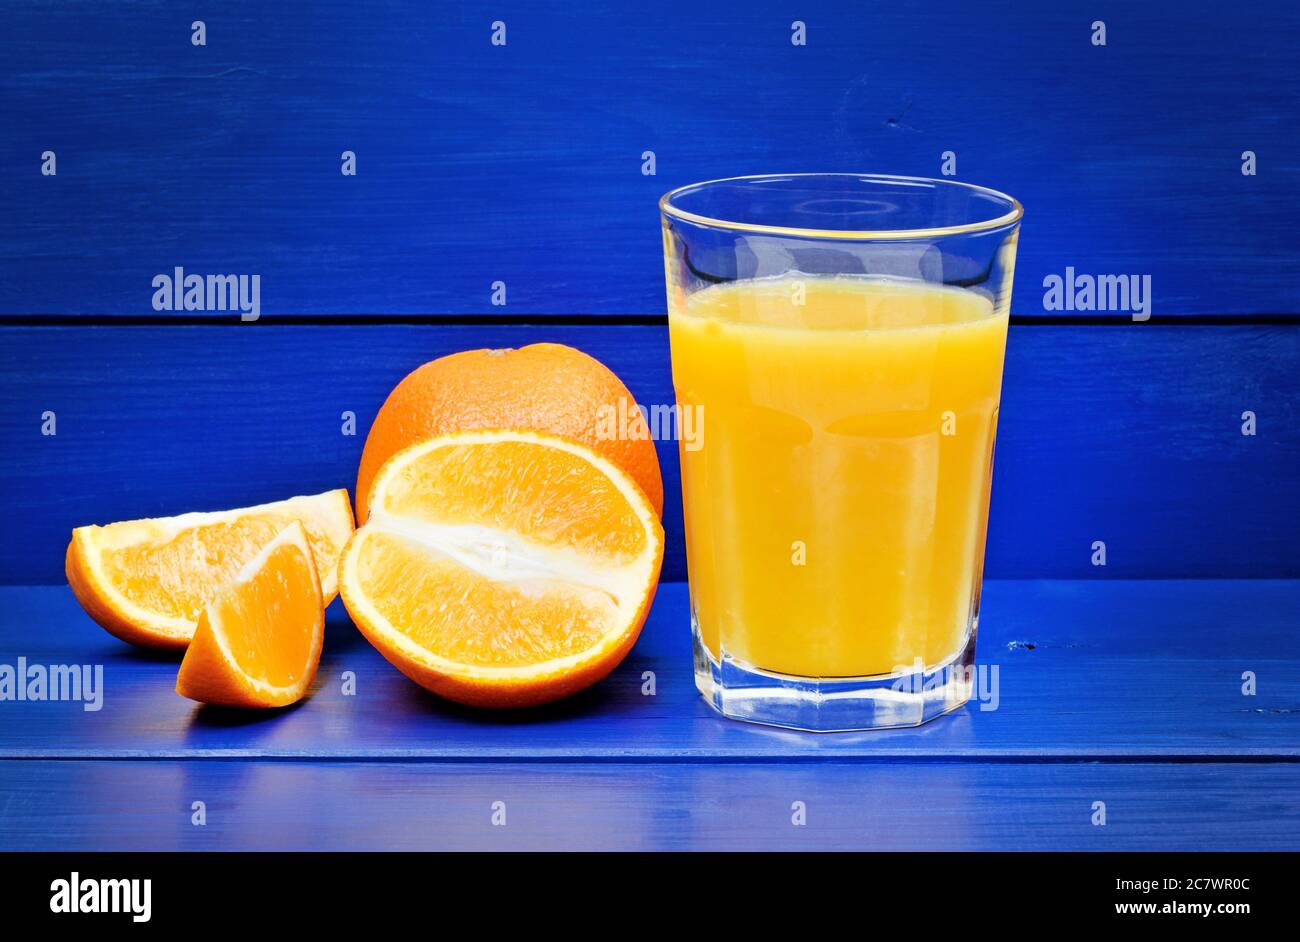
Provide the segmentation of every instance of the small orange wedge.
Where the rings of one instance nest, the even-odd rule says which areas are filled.
[[[301,524],[295,521],[267,544],[205,607],[179,670],[175,691],[182,696],[205,703],[242,708],[286,707],[302,698],[315,676],[323,643],[324,602],[310,546]]]
[[[241,571],[278,533],[295,520],[303,525],[314,557],[326,603],[337,593],[337,559],[354,527],[347,491],[338,490],[235,510],[128,521],[74,529],[66,556],[66,574],[73,592],[85,611],[107,631],[127,642],[150,647],[183,648],[189,643],[206,601]]]
[[[474,706],[501,708],[534,706],[564,697],[603,679],[628,653],[640,632],[654,595],[663,553],[663,530],[650,500],[628,474],[584,444],[546,434],[521,431],[477,431],[446,434],[399,451],[385,463],[371,485],[369,519],[351,538],[340,562],[340,589],[345,605],[360,630],[390,662],[418,684],[450,700]]]

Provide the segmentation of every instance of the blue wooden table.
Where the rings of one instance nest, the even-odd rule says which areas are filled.
[[[104,706],[0,701],[0,849],[703,848],[1298,849],[1300,845],[1300,258],[1293,217],[1300,194],[1298,7],[1269,0],[1019,3],[991,7],[958,1],[711,4],[502,0],[486,13],[475,2],[277,5],[237,0],[206,12],[143,3],[37,5],[0,1],[0,664],[101,664]],[[429,697],[383,662],[335,607],[315,694],[292,711],[253,718],[197,707],[172,693],[177,662],[127,649],[90,623],[63,584],[62,556],[72,526],[235,506],[352,485],[367,427],[391,386],[422,361],[465,348],[568,342],[608,363],[644,405],[672,403],[655,200],[675,185],[738,173],[841,170],[939,176],[952,155],[957,179],[1003,188],[1025,203],[996,455],[979,657],[999,696],[918,730],[816,736],[741,725],[715,717],[693,692],[676,443],[658,442],[665,483],[665,578],[641,641],[611,679],[573,700],[529,715],[479,715]],[[1151,277],[1152,319],[1048,309],[1044,281],[1067,271]],[[152,279],[179,266],[192,273],[259,276],[261,316],[156,309]]]
[[[174,694],[175,659],[128,650],[89,621],[63,587],[0,588],[0,663],[103,664],[102,708],[88,713],[82,703],[8,703],[0,711],[0,846],[24,849],[347,849],[521,848],[786,849],[1295,849],[1300,846],[1300,654],[1295,647],[1300,581],[993,581],[987,586],[980,653],[995,695],[920,729],[854,734],[796,733],[728,721],[713,714],[693,690],[684,585],[664,583],[637,649],[607,682],[568,702],[521,715],[486,714],[448,705],[411,684],[370,648],[337,606],[332,611],[315,694],[300,706],[274,715],[236,713],[195,705]],[[1243,673],[1256,677],[1256,695],[1243,695]],[[202,802],[205,825],[192,824],[195,802]],[[799,801],[808,823],[791,824]],[[1099,801],[1105,804],[1105,825],[1094,823]],[[507,825],[494,823],[503,801]]]

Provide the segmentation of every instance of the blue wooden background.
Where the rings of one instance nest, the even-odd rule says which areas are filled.
[[[67,703],[0,703],[0,848],[709,848],[1294,849],[1299,846],[1300,404],[1300,6],[1279,2],[895,2],[419,3],[22,3],[0,2],[0,662],[103,664],[104,711]],[[61,582],[67,531],[80,524],[238,505],[352,484],[365,431],[389,388],[416,364],[456,349],[568,342],[607,362],[646,405],[671,402],[656,199],[677,184],[741,173],[838,170],[938,176],[944,151],[956,153],[957,178],[1009,191],[1025,203],[996,460],[979,662],[1004,671],[1000,709],[967,708],[922,730],[817,738],[721,721],[696,697],[690,672],[678,466],[673,442],[660,443],[668,546],[661,589],[640,644],[607,682],[563,705],[522,716],[484,717],[427,697],[380,660],[335,606],[315,695],[290,712],[252,719],[190,705],[171,693],[176,663],[121,646],[88,621]],[[189,273],[260,275],[263,318],[153,312],[151,279],[180,265]],[[1151,276],[1154,320],[1043,311],[1043,278],[1066,272]],[[485,825],[488,801],[509,799],[512,828]],[[789,827],[790,800],[809,801],[809,828]],[[192,800],[209,802],[211,827],[189,825]],[[359,678],[357,697],[337,693],[344,670]],[[1111,807],[1109,827],[1089,821],[1097,799]],[[355,151],[357,176],[340,174],[341,152]],[[658,675],[659,695],[641,695],[644,670]],[[806,23],[807,46],[790,44],[792,21]],[[1107,543],[1107,566],[1091,565],[1093,541]],[[191,45],[193,20],[205,21],[207,45]],[[506,46],[491,44],[493,21],[506,23]],[[1106,22],[1107,45],[1091,44],[1095,20]],[[56,153],[57,175],[41,174],[43,152]]]
[[[957,177],[1009,190],[1025,203],[989,550],[991,577],[1297,576],[1300,560],[1287,521],[1297,518],[1297,321],[1300,317],[1300,246],[1292,217],[1300,199],[1298,7],[1279,3],[896,3],[808,3],[805,10],[763,0],[742,5],[502,3],[290,4],[230,3],[203,13],[157,3],[0,4],[0,454],[0,508],[9,523],[0,546],[0,583],[59,582],[66,532],[77,524],[237,504],[352,483],[360,443],[385,391],[421,361],[461,348],[554,340],[572,343],[609,362],[645,404],[670,402],[656,197],[672,186],[717,175],[778,170],[861,170],[938,175],[943,152],[956,153]],[[1151,275],[1154,322],[1044,312],[1042,279],[1070,267],[1081,273]],[[235,315],[154,313],[152,277],[179,266],[192,273],[259,274],[264,322],[241,325]],[[684,578],[676,463],[670,442],[660,449],[668,490],[666,579]],[[1094,540],[1108,543],[1106,570],[1089,565]],[[342,411],[356,412],[358,436],[340,435]],[[340,174],[342,151],[357,153],[357,176]],[[1258,436],[1239,434],[1246,410],[1258,415]],[[45,411],[57,414],[57,437],[40,435]],[[1241,174],[1244,150],[1256,152],[1257,175]],[[791,44],[793,20],[805,23],[807,46]],[[56,152],[57,175],[40,173],[44,151]],[[205,22],[206,46],[191,44],[194,19]],[[1106,22],[1106,46],[1092,44],[1095,20]],[[505,305],[490,303],[495,281],[506,283]],[[655,151],[656,175],[643,175],[644,151]],[[505,23],[506,45],[492,45],[495,21]]]
[[[497,2],[293,3],[227,2],[206,9],[161,2],[5,3],[0,15],[0,311],[29,315],[136,315],[150,312],[151,277],[179,265],[192,272],[261,274],[267,314],[647,314],[664,309],[655,200],[671,186],[741,173],[840,170],[937,176],[944,151],[956,153],[958,178],[1007,190],[1027,206],[1013,312],[1042,314],[1042,278],[1072,265],[1079,272],[1151,275],[1156,314],[1274,314],[1300,311],[1300,274],[1293,207],[1300,203],[1300,155],[1294,145],[1300,74],[1294,67],[1300,7],[1280,0],[1032,3],[917,0],[884,3],[766,0],[727,4],[501,0]],[[42,152],[56,152],[58,176],[40,175]],[[356,177],[339,173],[344,150],[357,154]],[[491,284],[507,284],[505,309],[490,304]],[[205,22],[207,46],[190,44],[194,19]],[[1243,177],[1241,153],[1257,154],[1258,174]],[[491,23],[506,23],[506,46],[491,45]],[[795,19],[806,23],[807,46],[790,43]],[[1090,43],[1095,20],[1106,22],[1107,45]],[[646,150],[656,154],[656,176],[641,174]]]
[[[61,583],[64,548],[74,525],[234,506],[342,486],[352,489],[365,431],[388,391],[407,371],[429,358],[468,347],[518,345],[543,340],[573,343],[611,366],[642,403],[672,403],[666,327],[655,325],[260,325],[0,327],[0,455],[0,512],[7,523],[0,541],[0,582]],[[1294,522],[1300,519],[1300,330],[1291,325],[1092,325],[1072,328],[1031,324],[1011,327],[996,455],[987,569],[993,578],[1222,577],[1300,577]],[[685,578],[677,444],[659,443],[665,485],[666,580]],[[1092,566],[1094,541],[1107,544],[1106,567]],[[1256,436],[1242,436],[1242,415],[1256,413]],[[57,435],[42,435],[44,413],[57,416]],[[344,435],[344,412],[356,413],[356,436]]]

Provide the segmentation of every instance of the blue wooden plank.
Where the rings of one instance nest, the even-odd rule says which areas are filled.
[[[260,274],[264,312],[645,313],[664,309],[655,200],[673,185],[739,173],[836,170],[938,175],[945,151],[956,154],[958,178],[1010,190],[1027,206],[1014,311],[1042,313],[1042,278],[1065,272],[1150,275],[1157,314],[1300,312],[1300,268],[1291,209],[1300,198],[1300,160],[1293,119],[1300,81],[1293,57],[1300,7],[1275,0],[1225,5],[1207,0],[983,5],[947,0],[870,5],[844,0],[795,9],[777,0],[718,6],[687,2],[572,4],[551,0],[500,0],[489,10],[469,2],[362,4],[331,0],[303,10],[245,0],[209,10],[160,11],[156,3],[31,5],[6,0],[0,37],[1,123],[0,311],[12,314],[138,314],[150,312],[153,277],[181,265],[192,273]],[[508,284],[506,309],[489,303],[494,281]],[[191,21],[205,19],[207,45],[191,45]],[[357,176],[339,173],[344,150],[357,153]],[[806,22],[807,46],[791,45],[791,23]],[[57,153],[57,176],[40,174],[44,151]],[[1243,177],[1241,154],[1257,154],[1258,175]],[[507,24],[507,45],[491,44],[493,20]],[[1093,21],[1107,23],[1107,45],[1091,44]],[[641,173],[646,150],[656,153],[656,176]]]
[[[927,764],[902,761],[883,765],[533,765],[407,763],[159,762],[0,762],[0,847],[9,850],[781,850],[1294,851],[1300,848],[1300,765]],[[194,802],[203,802],[206,825],[192,825]],[[793,802],[803,802],[806,825],[793,825]],[[1106,803],[1106,825],[1092,824],[1097,801]],[[495,802],[504,802],[504,825],[493,825],[493,815]]]
[[[666,329],[652,326],[211,326],[198,327],[0,328],[0,512],[7,524],[0,538],[0,583],[59,583],[68,533],[75,525],[248,504],[341,486],[352,487],[365,431],[387,392],[405,373],[427,359],[466,348],[514,346],[545,340],[575,344],[611,366],[644,405],[673,402]],[[996,460],[987,572],[998,578],[1199,577],[1300,577],[1300,556],[1291,522],[1300,518],[1300,332],[1293,328],[1133,325],[1081,328],[1014,326],[1010,332]],[[666,580],[685,578],[676,445],[664,440],[658,450],[665,482]],[[1092,566],[1094,541],[1107,543],[1107,566]],[[1257,414],[1257,435],[1240,434],[1245,411]],[[46,411],[57,415],[57,436],[41,435]],[[356,436],[343,436],[343,412],[356,413]]]
[[[636,649],[609,679],[584,694],[550,708],[516,714],[484,713],[454,706],[423,692],[382,659],[360,636],[337,605],[331,610],[317,686],[309,700],[289,711],[248,716],[198,706],[173,693],[177,659],[141,653],[111,638],[85,617],[65,587],[0,587],[0,664],[102,664],[102,708],[88,712],[80,702],[0,702],[0,758],[299,758],[482,761],[683,761],[970,760],[1300,760],[1300,658],[1294,629],[1300,618],[1300,583],[1256,580],[1167,582],[991,582],[986,585],[979,643],[983,701],[919,729],[831,735],[801,734],[724,720],[710,711],[693,688],[685,585],[663,584]],[[1257,694],[1242,695],[1244,672],[1254,672]],[[355,695],[344,695],[344,672],[355,677]],[[647,671],[653,673],[654,695],[644,693]]]

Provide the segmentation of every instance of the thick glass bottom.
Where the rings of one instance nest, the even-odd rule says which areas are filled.
[[[692,612],[695,684],[707,702],[722,715],[732,719],[804,731],[827,732],[865,730],[917,726],[959,708],[970,699],[973,687],[975,640],[974,618],[960,650],[939,665],[928,667],[918,664],[916,668],[887,675],[864,677],[806,678],[768,672],[740,661],[724,651],[720,661],[703,645],[697,620]]]

